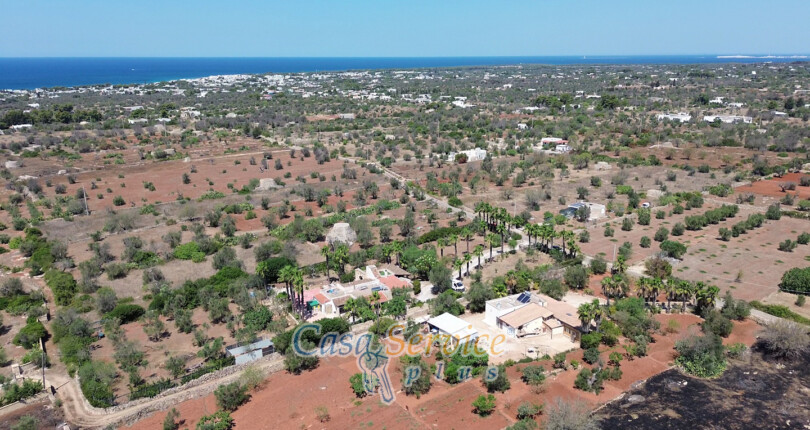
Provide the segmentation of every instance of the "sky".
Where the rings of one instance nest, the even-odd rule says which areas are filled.
[[[670,2],[655,0],[297,0],[190,0],[0,0],[0,57],[401,57],[470,56],[663,55],[810,54],[810,0],[681,0]]]

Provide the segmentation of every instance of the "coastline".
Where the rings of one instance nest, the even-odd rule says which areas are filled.
[[[542,56],[476,57],[242,57],[238,58],[218,57],[203,58],[191,57],[102,57],[54,58],[46,57],[0,58],[0,91],[28,90],[59,87],[75,88],[102,85],[141,85],[192,79],[201,79],[213,76],[277,74],[390,70],[411,70],[465,67],[578,66],[656,65],[731,64],[785,63],[799,61],[810,61],[810,56],[801,54],[789,55],[662,55],[640,56]]]

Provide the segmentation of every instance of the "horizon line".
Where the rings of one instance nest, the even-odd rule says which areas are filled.
[[[324,58],[333,59],[373,59],[430,58],[541,58],[570,57],[574,58],[581,57],[608,58],[637,57],[704,57],[727,58],[764,58],[793,58],[810,57],[810,53],[778,53],[774,54],[748,53],[735,53],[731,54],[719,53],[699,53],[695,54],[581,54],[547,55],[530,54],[520,55],[442,55],[412,56],[408,55],[394,56],[387,55],[381,56],[257,56],[199,56],[195,55],[183,56],[0,56],[0,59],[141,59],[145,58],[152,59],[166,58],[165,59],[304,59],[320,59]]]

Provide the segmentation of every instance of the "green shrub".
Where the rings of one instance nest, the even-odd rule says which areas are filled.
[[[104,318],[118,318],[122,325],[136,320],[145,314],[145,309],[138,305],[126,303],[122,303],[117,305],[114,309],[106,314]]]
[[[38,344],[40,338],[47,340],[48,336],[48,332],[42,323],[37,320],[29,322],[14,336],[13,341],[15,345],[21,346],[27,349],[31,349]]]
[[[689,373],[701,377],[713,377],[722,373],[726,369],[725,351],[719,336],[712,334],[708,334],[703,336],[697,336],[693,335],[677,342],[675,348],[679,355],[675,361]]]
[[[602,334],[599,332],[591,332],[582,335],[580,341],[580,347],[585,350],[586,350],[598,347],[602,341]]]
[[[53,269],[51,269],[45,274],[44,279],[46,283],[53,293],[56,303],[62,306],[66,306],[70,304],[76,292],[77,288],[76,282],[71,274]]]
[[[235,411],[240,406],[249,400],[250,396],[247,392],[247,387],[237,382],[233,382],[225,385],[220,385],[214,392],[217,404],[220,409],[227,411]]]
[[[583,356],[583,360],[589,364],[594,364],[600,359],[600,354],[598,348],[594,347],[585,350]]]
[[[475,413],[481,416],[487,416],[493,412],[495,408],[495,398],[491,393],[485,396],[481,395],[474,401],[472,405],[474,409]]]

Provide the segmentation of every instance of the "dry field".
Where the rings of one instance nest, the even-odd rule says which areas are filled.
[[[478,379],[454,385],[435,380],[430,391],[419,398],[405,395],[401,390],[402,374],[398,360],[393,360],[389,367],[391,380],[398,397],[391,407],[380,404],[376,396],[360,400],[356,399],[349,386],[348,380],[351,375],[358,372],[355,360],[347,358],[335,359],[323,359],[317,369],[296,376],[281,372],[270,375],[262,388],[252,396],[251,400],[233,413],[237,429],[296,429],[318,423],[315,407],[326,406],[331,420],[318,426],[329,428],[362,428],[411,429],[446,428],[482,429],[501,428],[514,423],[518,405],[524,401],[539,403],[549,402],[555,398],[580,399],[592,406],[608,402],[635,384],[669,368],[674,360],[674,342],[696,329],[701,320],[694,315],[657,315],[663,327],[669,326],[669,320],[676,320],[678,328],[675,333],[654,335],[655,342],[650,344],[648,356],[621,363],[623,377],[618,381],[606,381],[605,390],[598,395],[574,389],[573,383],[578,371],[573,369],[551,376],[546,382],[540,392],[535,392],[520,380],[522,363],[506,369],[512,386],[504,393],[496,393],[497,411],[484,419],[473,413],[471,404],[476,397],[487,392]],[[186,426],[193,427],[201,415],[213,413],[217,408],[212,395],[176,405]],[[753,321],[735,322],[733,334],[723,343],[743,342],[750,345],[758,328]],[[158,413],[133,425],[131,429],[150,429],[160,425],[166,413]],[[568,360],[582,361],[582,350],[577,350],[568,354]],[[539,361],[547,370],[551,370],[551,361]],[[606,358],[611,351],[605,351],[602,355]],[[433,356],[426,361],[435,362]]]

